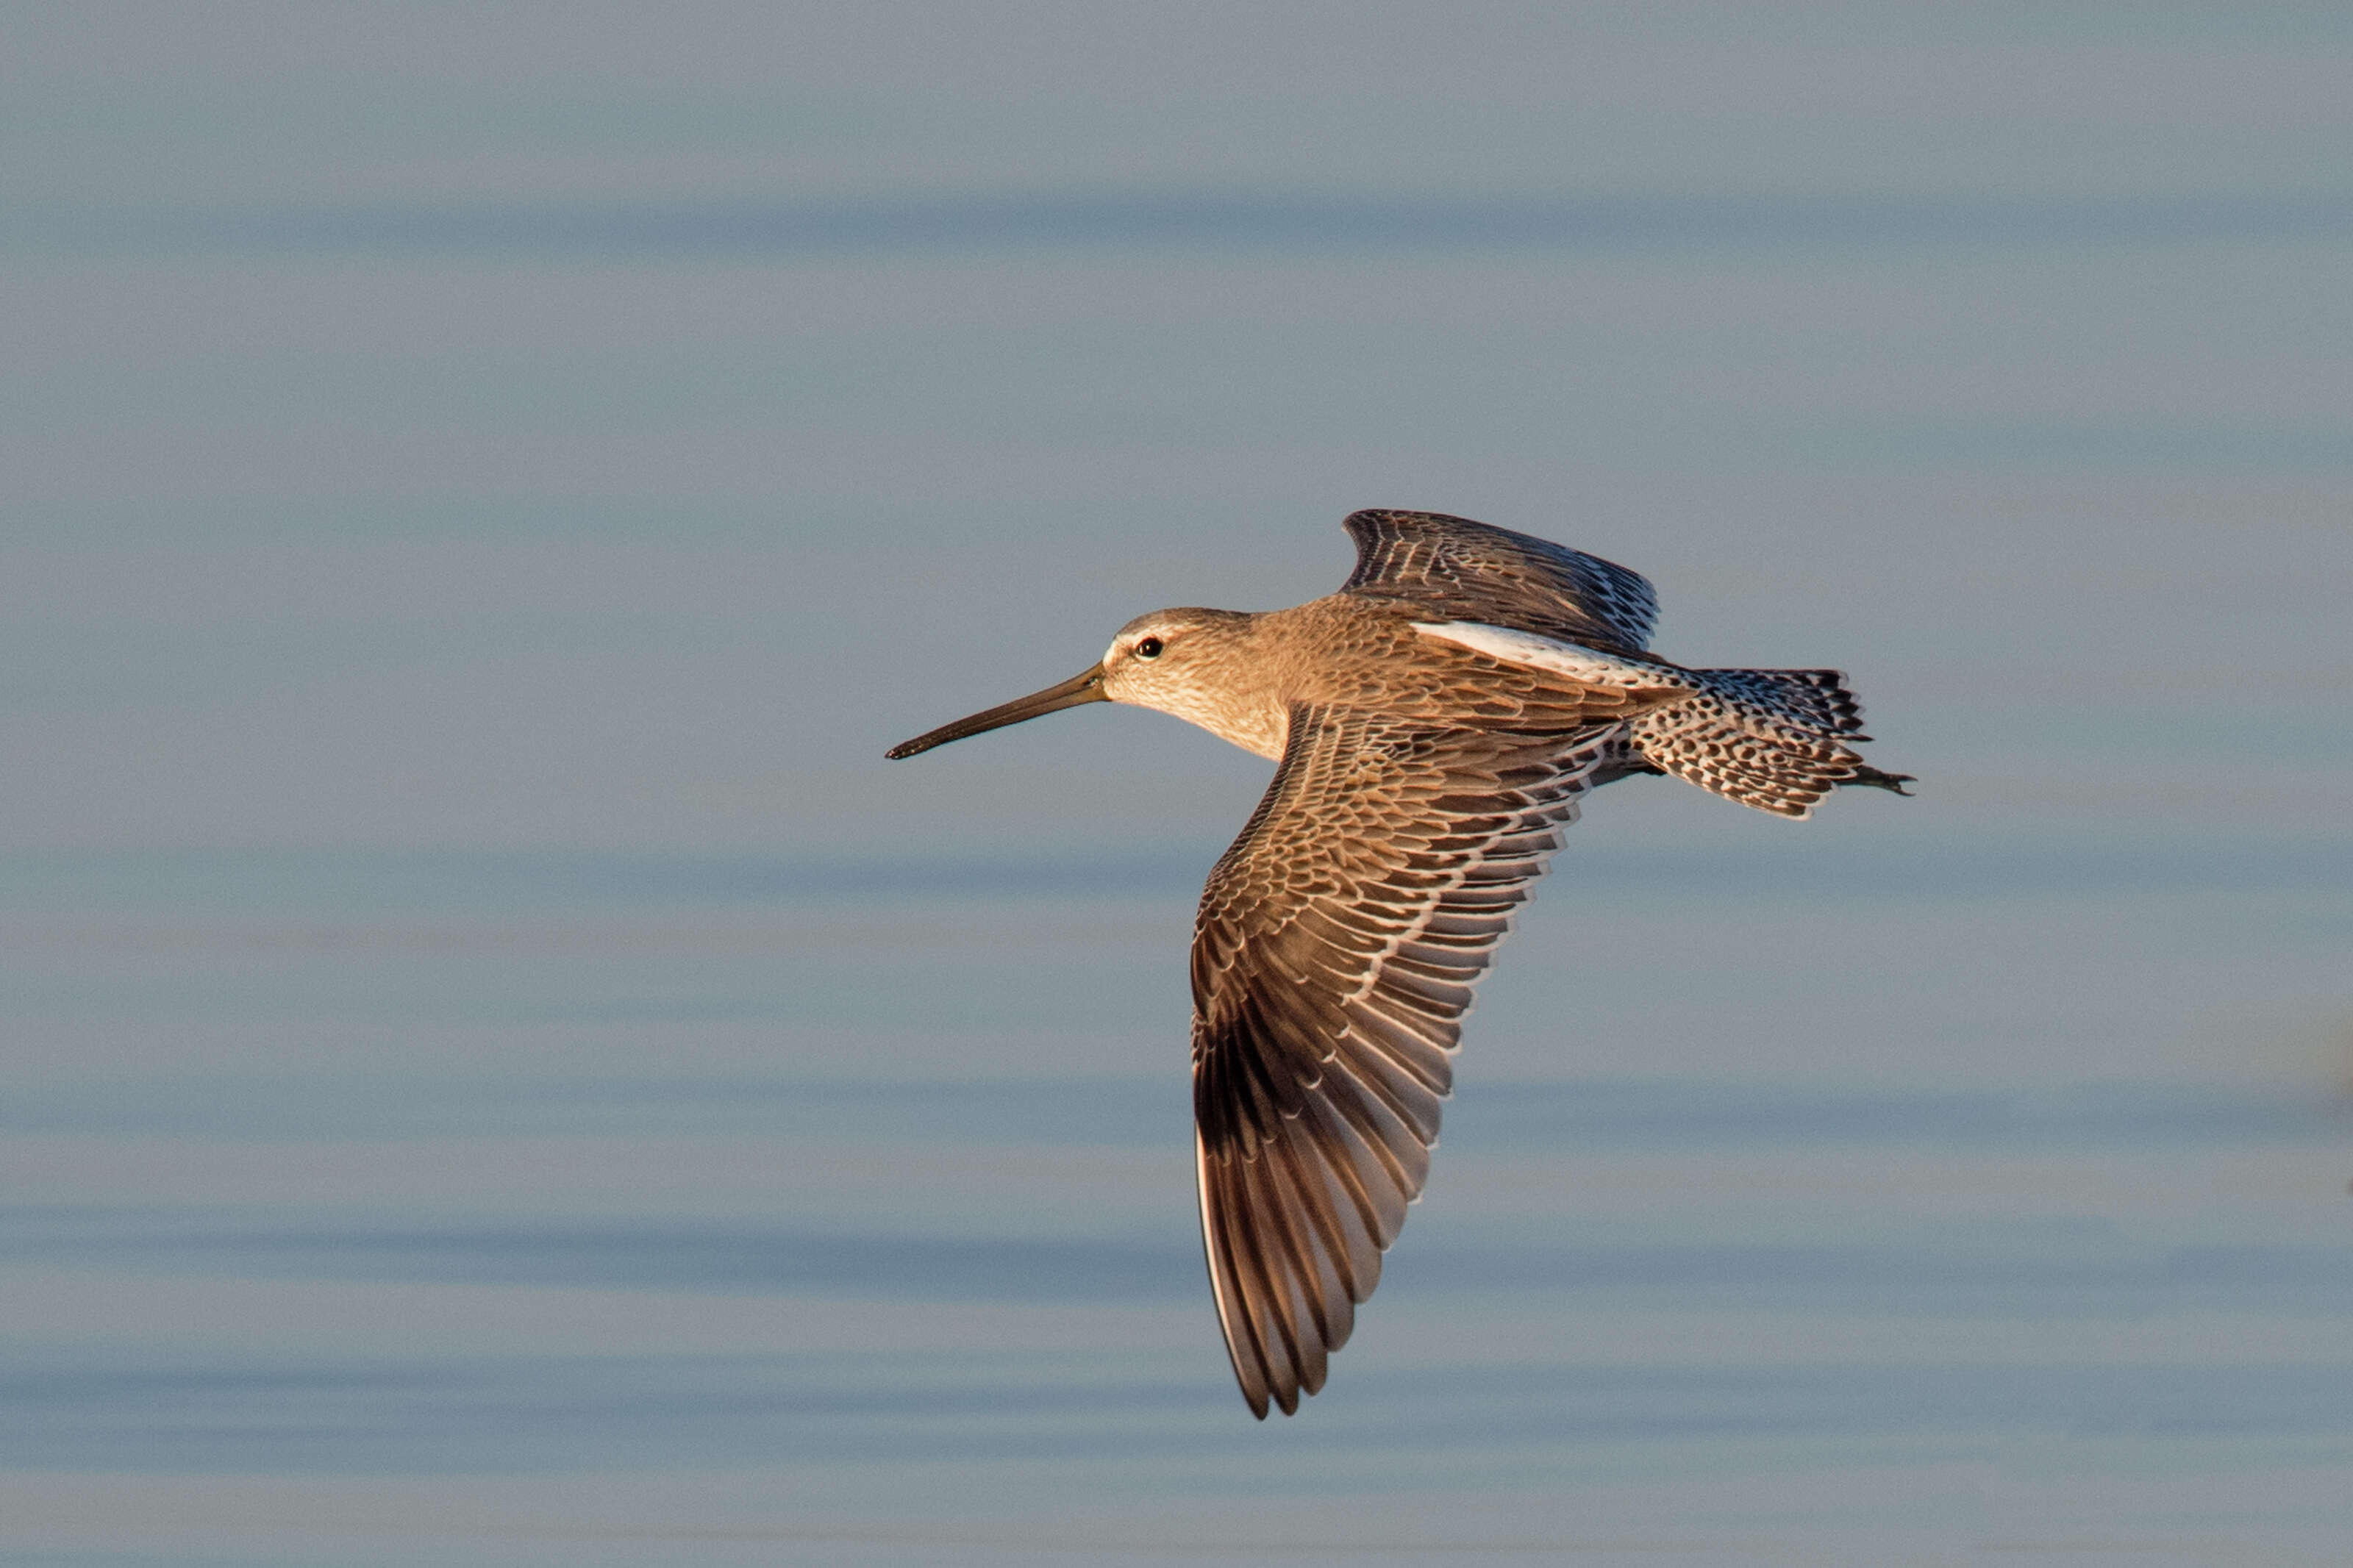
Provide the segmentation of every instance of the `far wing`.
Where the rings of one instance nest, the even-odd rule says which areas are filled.
[[[1287,1413],[1324,1384],[1328,1353],[1345,1342],[1427,1171],[1472,987],[1549,857],[1619,724],[1548,736],[1453,730],[1355,710],[1294,707],[1284,761],[1251,820],[1209,877],[1198,920],[1192,959],[1198,1173],[1205,1251],[1227,1345],[1245,1399],[1262,1418],[1271,1400]]]
[[[1398,600],[1434,613],[1426,618],[1473,621],[1504,626],[1619,652],[1638,653],[1646,648],[1659,612],[1655,591],[1645,578],[1613,563],[1530,536],[1444,514],[1377,510],[1355,512],[1344,523],[1358,546],[1359,562],[1342,592]]]

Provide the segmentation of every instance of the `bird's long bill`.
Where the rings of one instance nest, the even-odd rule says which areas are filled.
[[[955,741],[1078,705],[1109,700],[1103,689],[1104,672],[1100,664],[1064,682],[941,727],[895,747],[885,754],[891,759],[906,758]]]

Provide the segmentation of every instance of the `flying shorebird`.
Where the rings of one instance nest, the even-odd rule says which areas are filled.
[[[1111,700],[1167,711],[1280,764],[1261,804],[1208,878],[1191,950],[1198,1194],[1208,1276],[1234,1373],[1254,1415],[1317,1393],[1425,1180],[1472,989],[1588,790],[1634,773],[1670,773],[1745,805],[1800,819],[1835,786],[1911,783],[1862,761],[1860,708],[1837,670],[1686,669],[1644,651],[1658,609],[1651,584],[1624,567],[1532,537],[1443,514],[1365,510],[1345,519],[1359,561],[1339,593],[1266,614],[1177,607],[1145,615],[1122,628],[1099,663],[1063,683],[937,729],[889,752],[893,759],[1075,705]]]

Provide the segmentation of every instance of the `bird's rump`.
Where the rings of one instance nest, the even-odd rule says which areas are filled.
[[[1583,689],[1589,702],[1617,691],[1643,705],[1625,730],[1630,751],[1648,768],[1670,773],[1741,804],[1788,817],[1804,818],[1828,793],[1845,784],[1881,783],[1895,788],[1903,776],[1883,774],[1867,765],[1847,742],[1863,741],[1860,705],[1837,670],[1688,669],[1645,656],[1620,656],[1515,628],[1457,621],[1412,623],[1415,633],[1432,642],[1466,649],[1504,668],[1548,677]]]

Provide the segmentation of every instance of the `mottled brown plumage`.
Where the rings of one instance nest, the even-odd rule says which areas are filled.
[[[898,757],[1062,707],[1111,699],[1170,711],[1281,764],[1259,807],[1208,878],[1197,921],[1191,966],[1198,1197],[1208,1274],[1236,1377],[1255,1415],[1317,1392],[1425,1179],[1471,991],[1589,788],[1634,773],[1669,773],[1758,808],[1799,817],[1839,784],[1908,783],[1861,762],[1859,709],[1837,671],[1687,670],[1645,653],[1657,606],[1650,584],[1627,569],[1530,537],[1440,514],[1366,510],[1347,519],[1360,562],[1339,594],[1275,613],[1163,610],[1129,623],[1097,666],[1060,686],[943,728],[892,751]]]

